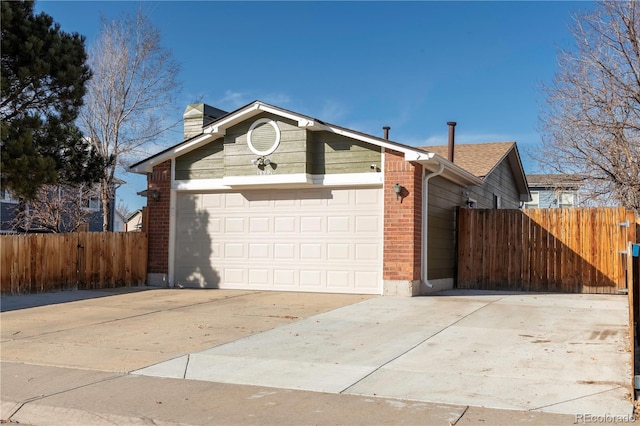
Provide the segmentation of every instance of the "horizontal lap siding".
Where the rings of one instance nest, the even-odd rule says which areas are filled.
[[[436,279],[453,278],[455,274],[455,259],[456,255],[455,242],[456,227],[455,214],[457,206],[463,204],[465,199],[462,193],[462,188],[441,177],[436,177],[429,180],[428,197],[428,256],[427,260],[428,268],[428,279]]]
[[[280,130],[280,142],[276,151],[267,156],[271,161],[271,166],[265,167],[268,174],[290,174],[307,173],[314,174],[375,173],[380,172],[382,157],[381,148],[376,146],[324,131],[310,131],[299,128],[295,122],[268,114],[261,114],[227,130],[225,137],[209,143],[177,158],[175,169],[175,180],[215,179],[227,176],[250,176],[258,174],[258,169],[252,163],[258,156],[250,150],[247,141],[247,133],[252,123],[261,118],[270,118],[275,120]]]
[[[222,178],[224,174],[224,152],[223,139],[221,138],[206,145],[179,157],[176,159],[175,176],[175,180],[203,179]]]
[[[268,118],[275,121],[280,131],[280,140],[278,148],[271,154],[267,156],[271,161],[271,165],[265,167],[265,171],[272,174],[292,174],[305,173],[307,157],[306,149],[307,143],[307,131],[298,127],[296,122],[270,114],[264,113],[256,116],[247,121],[227,129],[224,139],[224,176],[252,176],[262,172],[251,162],[259,156],[250,150],[247,140],[247,134],[252,124],[257,120],[263,118]]]
[[[308,157],[308,172],[312,174],[360,173],[377,173],[381,168],[381,162],[382,156],[380,147],[351,139],[325,131],[320,132],[309,132],[311,142],[309,146]],[[372,169],[372,164],[377,167]]]
[[[493,198],[494,194],[501,197],[501,208],[511,209],[515,208],[519,208],[520,201],[520,197],[513,173],[507,161],[502,161],[484,180],[484,184],[480,187],[475,186],[468,188],[469,196],[477,201],[477,208],[493,208]]]

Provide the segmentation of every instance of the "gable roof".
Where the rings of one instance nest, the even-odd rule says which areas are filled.
[[[506,159],[510,164],[520,194],[528,198],[530,195],[528,187],[527,178],[525,174],[517,147],[516,142],[493,142],[491,143],[461,144],[455,145],[454,150],[454,164],[458,165],[478,177],[484,179],[489,175]],[[421,147],[421,149],[438,154],[446,158],[448,155],[448,145],[442,145],[438,146],[429,146]]]
[[[126,218],[125,222],[129,222],[130,221],[135,217],[142,214],[142,210],[140,209],[138,209],[130,213],[129,214]]]
[[[454,146],[454,163],[460,166],[479,177],[486,177],[508,154],[515,144],[514,142],[495,142],[493,143],[471,144],[459,144]],[[421,148],[428,151],[433,152],[444,157],[448,156],[448,145],[442,145],[440,146],[426,146]]]
[[[342,127],[325,122],[312,117],[294,112],[259,101],[255,101],[216,119],[202,129],[202,133],[192,137],[130,166],[130,171],[142,174],[150,173],[155,165],[187,153],[219,138],[224,136],[227,129],[264,112],[292,120],[297,123],[298,127],[313,131],[326,131],[402,153],[406,161],[413,161],[423,165],[426,169],[432,171],[438,169],[440,163],[444,165],[443,176],[461,185],[480,185],[483,181],[473,174],[456,164],[450,162],[444,157],[428,151]]]

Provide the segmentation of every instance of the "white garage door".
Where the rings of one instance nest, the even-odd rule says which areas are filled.
[[[230,289],[275,290],[374,294],[381,294],[382,280],[383,197],[381,188],[324,189],[279,190],[273,189],[197,194],[179,192],[177,201],[175,265],[175,280],[178,286],[207,287]]]

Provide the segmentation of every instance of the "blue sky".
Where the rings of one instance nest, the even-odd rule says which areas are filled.
[[[543,102],[540,85],[551,82],[556,68],[557,49],[570,47],[573,41],[568,28],[576,11],[593,9],[593,2],[516,1],[472,2],[256,2],[162,1],[158,2],[44,1],[36,2],[36,10],[50,14],[63,30],[86,35],[88,45],[96,38],[101,14],[107,18],[114,18],[142,7],[161,31],[164,46],[170,48],[182,68],[180,76],[183,86],[172,119],[178,120],[187,104],[199,101],[229,111],[257,99],[348,128],[380,136],[384,125],[391,126],[390,139],[414,146],[446,144],[448,121],[456,121],[456,143],[517,141],[527,174],[540,170],[527,154],[539,144],[538,118]],[[132,210],[143,206],[147,200],[135,194],[146,187],[146,178],[139,175],[121,174],[128,183],[117,194]],[[158,140],[159,146],[148,148],[153,153],[182,140],[181,128]]]

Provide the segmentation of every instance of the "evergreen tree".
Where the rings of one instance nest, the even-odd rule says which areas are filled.
[[[15,196],[25,199],[33,199],[41,186],[47,184],[73,184],[83,182],[95,182],[106,161],[91,146],[74,124],[83,103],[85,84],[91,75],[84,46],[85,38],[77,33],[70,34],[63,32],[51,16],[43,13],[34,16],[34,3],[30,1],[1,1],[1,27],[0,117],[0,152],[2,187],[11,190]]]

